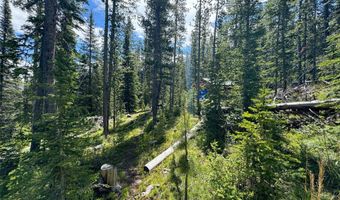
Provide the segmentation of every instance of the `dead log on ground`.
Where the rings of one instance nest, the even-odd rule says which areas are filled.
[[[319,100],[310,101],[292,102],[287,103],[271,104],[268,105],[269,109],[274,110],[279,110],[294,109],[298,110],[309,109],[327,109],[331,107],[340,103],[340,99],[334,98],[336,99],[330,99],[321,101]]]
[[[183,137],[183,138],[176,142],[167,149],[160,154],[144,166],[144,170],[148,172],[150,171],[158,165],[170,155],[171,155],[178,146],[185,141],[185,137]],[[203,125],[203,121],[202,120],[199,122],[188,132],[187,137],[188,140],[194,137],[198,131],[202,126]]]

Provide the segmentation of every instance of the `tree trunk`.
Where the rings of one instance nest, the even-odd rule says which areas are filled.
[[[197,103],[197,113],[200,119],[201,119],[201,105],[199,96],[201,88],[200,87],[200,73],[201,55],[201,28],[202,10],[202,0],[199,0],[199,13],[198,18],[199,16],[198,22],[199,20],[198,29],[198,49],[197,72],[197,81],[196,85],[197,89],[197,95],[196,99]]]
[[[108,110],[110,110],[111,88],[113,71],[115,59],[115,47],[116,47],[115,43],[114,39],[115,40],[116,12],[116,0],[113,0],[112,11],[111,20],[111,24],[110,43],[109,60],[108,85]],[[113,127],[114,129],[116,125],[115,121],[116,117],[116,107],[115,103],[116,99],[116,86],[114,86],[113,95],[113,99],[114,103],[113,108],[113,118],[114,124],[113,122]]]
[[[307,61],[307,34],[308,34],[307,30],[308,32],[307,28],[308,30],[307,24],[308,26],[307,21],[307,14],[305,10],[304,11],[304,23],[303,21],[304,28],[304,32],[303,47],[302,52],[303,50],[303,67],[302,71],[303,75],[302,74],[303,83],[304,85],[306,81],[306,77]]]
[[[285,37],[286,31],[286,20],[288,9],[286,0],[282,0],[282,13],[281,20],[282,24],[281,31],[281,46],[282,56],[281,54],[282,59],[283,77],[283,89],[285,92],[287,88],[288,78],[288,70],[286,52],[286,35]]]
[[[0,114],[3,110],[2,105],[3,101],[3,97],[4,81],[4,76],[5,72],[4,67],[4,59],[1,59],[0,66]],[[1,54],[4,55],[5,51],[5,47],[3,46],[1,49]],[[4,35],[4,42],[6,37]]]
[[[329,25],[331,12],[330,9],[330,3],[332,3],[328,0],[323,0],[323,5],[324,5],[322,14],[323,16],[323,31],[324,29],[323,35],[323,39],[322,37],[323,43],[322,47],[324,50],[327,46],[327,38],[330,34]]]
[[[109,91],[108,78],[109,80],[108,73],[108,0],[105,0],[105,16],[104,35],[104,55],[103,62],[104,60],[103,71],[103,132],[106,138],[109,133],[109,94],[110,96],[108,89]]]
[[[89,87],[90,101],[90,105],[89,109],[92,116],[94,113],[93,104],[93,100],[92,83],[92,54],[93,48],[92,50],[93,44],[93,38],[92,38],[94,33],[93,32],[93,14],[91,11],[90,18],[90,26],[89,31],[90,29],[89,37],[90,35],[89,48],[89,67]]]
[[[174,42],[173,59],[173,64],[171,72],[171,78],[170,95],[170,110],[172,114],[174,110],[174,102],[175,84],[176,69],[176,65],[177,47],[177,40],[178,22],[178,0],[176,0],[175,5],[176,6],[175,11],[175,31]]]
[[[153,53],[154,61],[152,73],[152,114],[153,120],[152,122],[155,127],[157,120],[158,107],[160,91],[162,85],[161,81],[162,63],[161,41],[161,2],[157,2],[156,8],[155,12],[156,26],[154,30],[153,31],[153,43],[154,51]],[[159,72],[159,77],[158,74],[158,70]]]
[[[302,0],[299,0],[299,4],[298,9],[299,7],[298,20],[298,27],[297,40],[298,45],[297,49],[298,53],[298,83],[301,84],[303,83],[302,66],[302,49],[300,32],[301,22],[301,12]]]
[[[36,93],[37,97],[34,104],[33,119],[32,132],[32,136],[31,151],[35,151],[39,149],[40,142],[37,136],[37,132],[42,130],[38,123],[44,113],[51,113],[55,112],[55,102],[48,97],[53,93],[54,77],[53,71],[54,67],[55,53],[56,33],[57,21],[57,11],[58,5],[57,0],[44,0],[45,10],[45,15],[43,27],[42,43],[39,69]]]
[[[312,62],[313,67],[312,70],[312,77],[314,84],[317,80],[317,67],[316,63],[317,51],[317,17],[317,4],[316,0],[313,0],[313,31],[312,54],[313,57]]]

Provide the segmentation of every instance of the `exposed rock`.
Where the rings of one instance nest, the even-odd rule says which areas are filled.
[[[149,187],[148,185],[145,191],[145,192],[142,193],[142,197],[144,197],[150,194],[151,190],[152,191],[154,187],[153,185],[149,185]]]
[[[171,170],[167,168],[164,168],[162,171],[163,174],[168,174]]]
[[[138,180],[135,180],[134,184],[136,185],[140,185],[142,182],[142,180],[140,179],[136,179]]]

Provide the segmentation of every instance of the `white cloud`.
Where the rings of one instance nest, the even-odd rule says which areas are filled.
[[[22,33],[22,28],[21,30],[22,25],[24,25],[28,17],[28,13],[17,7],[14,7],[11,3],[12,17],[12,21],[14,30],[18,33]]]
[[[102,11],[105,9],[105,5],[103,1],[102,3],[102,0],[92,0],[93,2],[96,6],[94,10],[95,12]],[[110,0],[109,3],[111,2]]]
[[[21,28],[22,26],[26,21],[28,17],[28,13],[17,7],[14,7],[12,3],[10,3],[10,7],[12,14],[12,22],[13,28],[16,33],[21,33],[23,32]],[[0,0],[0,5],[2,5],[3,4],[3,0]]]
[[[96,12],[101,12],[105,10],[105,2],[104,4],[103,0],[92,0],[92,1],[95,5],[96,6],[93,11]],[[109,5],[109,8],[113,7],[112,6],[112,1],[110,0],[108,1]]]
[[[141,38],[144,34],[144,30],[140,23],[140,18],[143,16],[145,16],[146,8],[146,2],[141,0],[140,0],[136,2],[136,6],[135,10],[132,11],[132,18],[131,16],[133,27],[134,25],[135,33],[136,31]]]
[[[195,5],[197,2],[197,0],[187,0],[186,3],[187,12],[185,17],[186,23],[186,31],[185,46],[190,46],[191,42],[191,32],[193,31],[194,27],[194,21],[196,12]]]
[[[86,24],[82,24],[80,28],[81,29],[76,29],[75,27],[74,31],[75,33],[78,37],[78,39],[83,40],[85,40],[87,27]],[[94,30],[94,32],[98,39],[99,47],[101,47],[103,43],[103,38],[102,36],[103,32],[103,28],[101,27],[95,27]]]
[[[140,21],[140,17],[145,15],[145,10],[146,4],[144,0],[137,0],[135,3],[135,7],[132,11],[131,9],[131,15],[130,15],[135,31],[139,36],[143,36],[144,34],[144,30],[142,26],[141,28]],[[105,4],[101,1],[103,0],[92,0],[92,1],[95,5],[94,11],[97,12],[103,12],[105,9]],[[109,1],[109,7],[113,6],[112,5],[112,1]]]

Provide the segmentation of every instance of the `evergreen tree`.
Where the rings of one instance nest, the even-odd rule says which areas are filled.
[[[152,86],[151,95],[152,99],[151,108],[152,106],[153,125],[156,125],[157,121],[157,115],[158,115],[161,92],[164,91],[164,82],[163,78],[165,69],[165,56],[168,49],[169,43],[170,38],[166,37],[166,30],[169,25],[168,15],[169,15],[170,4],[168,0],[148,0],[147,3],[147,19],[148,27],[151,35],[149,43],[151,42],[150,46],[152,50],[152,55],[150,55],[152,60],[152,67],[151,74]]]
[[[201,43],[202,25],[202,0],[199,0],[198,6],[198,10],[196,15],[197,17],[198,24],[197,37],[197,61],[196,59],[197,64],[196,69],[195,71],[197,96],[196,97],[197,109],[197,113],[200,119],[201,117],[201,105],[199,96],[201,88],[200,89],[201,78],[200,73],[201,61]]]
[[[100,107],[96,105],[100,105],[100,98],[101,94],[100,90],[99,65],[99,57],[98,40],[97,36],[95,32],[95,27],[93,13],[91,10],[87,27],[85,40],[82,45],[82,55],[81,59],[82,65],[81,74],[79,82],[80,86],[80,94],[84,96],[84,99],[81,99],[81,105],[85,106],[87,111],[91,115],[97,114],[96,115],[100,114]]]
[[[286,171],[288,166],[292,166],[292,159],[284,149],[285,144],[286,142],[284,138],[284,121],[282,121],[278,115],[266,110],[265,106],[266,102],[265,97],[267,92],[262,92],[258,100],[255,100],[253,107],[250,107],[250,111],[243,114],[243,119],[240,126],[244,131],[237,133],[235,140],[239,141],[239,147],[246,163],[246,171],[248,178],[248,182],[247,187],[253,195],[252,199],[271,199],[279,197],[281,195],[277,184],[278,180],[282,178],[282,173]]]
[[[18,69],[19,54],[18,49],[18,43],[12,27],[11,9],[8,0],[1,1],[0,10],[0,181],[0,197],[7,193],[7,189],[6,184],[9,179],[7,174],[18,164],[18,149],[15,143],[15,136],[17,131],[17,125],[19,121],[19,115],[21,112],[19,104],[22,99],[19,78],[14,71]]]
[[[36,92],[37,98],[34,104],[33,118],[32,133],[32,137],[31,150],[36,151],[39,149],[40,139],[37,134],[38,132],[42,131],[43,128],[41,123],[43,114],[51,113],[55,113],[55,103],[50,97],[53,92],[54,79],[53,68],[54,68],[55,50],[57,22],[57,17],[58,3],[56,0],[44,1],[44,12],[45,16],[44,18],[42,40],[40,55],[39,69],[36,75],[37,81],[37,85]]]
[[[109,87],[110,89],[109,80],[111,78],[108,73],[108,57],[109,45],[108,47],[109,35],[109,0],[105,0],[105,19],[104,24],[105,22],[104,29],[104,33],[103,58],[103,133],[106,138],[109,133],[109,112],[110,96],[110,92]]]
[[[266,16],[263,20],[266,27],[266,34],[264,37],[265,43],[263,47],[264,54],[263,58],[268,68],[267,70],[261,73],[266,74],[264,79],[270,81],[269,86],[274,88],[276,94],[279,87],[283,87],[283,91],[286,91],[289,85],[291,76],[293,57],[292,53],[293,52],[292,27],[291,6],[288,1],[283,0],[281,1],[269,1],[266,6],[264,12]],[[270,79],[274,76],[274,80]]]
[[[5,126],[9,125],[8,123],[13,120],[14,106],[13,101],[11,95],[14,92],[15,86],[13,70],[14,70],[18,62],[18,44],[12,27],[11,16],[11,11],[8,0],[4,0],[0,8],[1,9],[0,22],[0,119],[1,117],[0,125],[1,137],[7,137],[3,135],[7,132],[11,132],[10,130],[6,130]]]
[[[176,80],[176,72],[178,69],[177,65],[178,55],[178,51],[181,46],[181,44],[183,40],[183,36],[185,29],[184,24],[185,26],[185,20],[184,13],[186,9],[185,8],[185,1],[181,0],[175,0],[173,7],[174,24],[173,29],[173,59],[173,65],[171,68],[171,73],[170,71],[171,76],[170,93],[170,110],[173,114],[174,110],[175,98],[175,88],[181,86],[175,84]],[[178,98],[182,95],[178,94],[177,96]]]
[[[257,61],[259,53],[258,50],[258,38],[262,35],[261,28],[259,23],[261,6],[257,1],[247,0],[239,0],[241,1],[236,1],[233,7],[232,15],[233,19],[232,23],[235,28],[232,34],[233,40],[240,52],[242,57],[240,61],[242,66],[241,68],[242,74],[242,88],[243,106],[246,110],[251,104],[251,99],[256,97],[257,93],[259,89],[259,65]]]
[[[125,107],[126,112],[130,113],[134,112],[137,107],[137,88],[136,90],[137,82],[136,72],[135,68],[136,68],[134,61],[133,54],[131,51],[131,35],[133,30],[133,26],[129,17],[125,28],[125,35],[123,49],[123,63],[124,73],[123,96]]]
[[[86,178],[76,175],[79,172],[86,172],[86,168],[77,161],[82,157],[84,140],[80,135],[87,126],[82,115],[83,114],[76,103],[78,87],[77,82],[78,78],[76,68],[76,38],[73,29],[79,21],[82,22],[81,18],[77,9],[65,9],[64,5],[60,5],[61,10],[60,17],[61,26],[59,30],[56,34],[56,47],[54,75],[55,82],[53,89],[55,93],[54,99],[56,108],[55,112],[42,115],[40,125],[44,125],[42,129],[35,133],[44,141],[39,145],[39,153],[31,152],[22,154],[18,167],[11,172],[10,176],[12,180],[8,185],[10,193],[7,196],[8,199],[24,199],[28,198],[37,199],[75,199],[81,197],[85,199],[88,191],[79,192],[79,188],[84,188],[89,187],[90,181]],[[82,7],[82,2],[74,2],[70,6],[78,9]],[[32,166],[36,170],[29,170]]]
[[[327,98],[335,98],[339,97],[340,93],[340,81],[339,83],[340,77],[339,78],[340,73],[339,69],[340,63],[340,45],[339,47],[340,41],[340,32],[336,32],[327,37],[327,42],[328,46],[323,57],[321,57],[320,70],[320,79],[328,83],[327,86],[322,93]]]
[[[215,17],[212,46],[212,56],[210,66],[209,74],[209,78],[210,82],[208,87],[209,91],[208,96],[208,102],[206,115],[207,117],[207,136],[206,145],[209,146],[214,140],[218,142],[219,147],[223,147],[225,140],[224,122],[222,110],[222,104],[224,88],[223,87],[224,82],[223,72],[221,68],[220,56],[220,52],[217,52],[220,50],[219,41],[220,41],[218,37],[220,25],[220,12],[222,7],[221,2],[217,0],[214,7]]]

